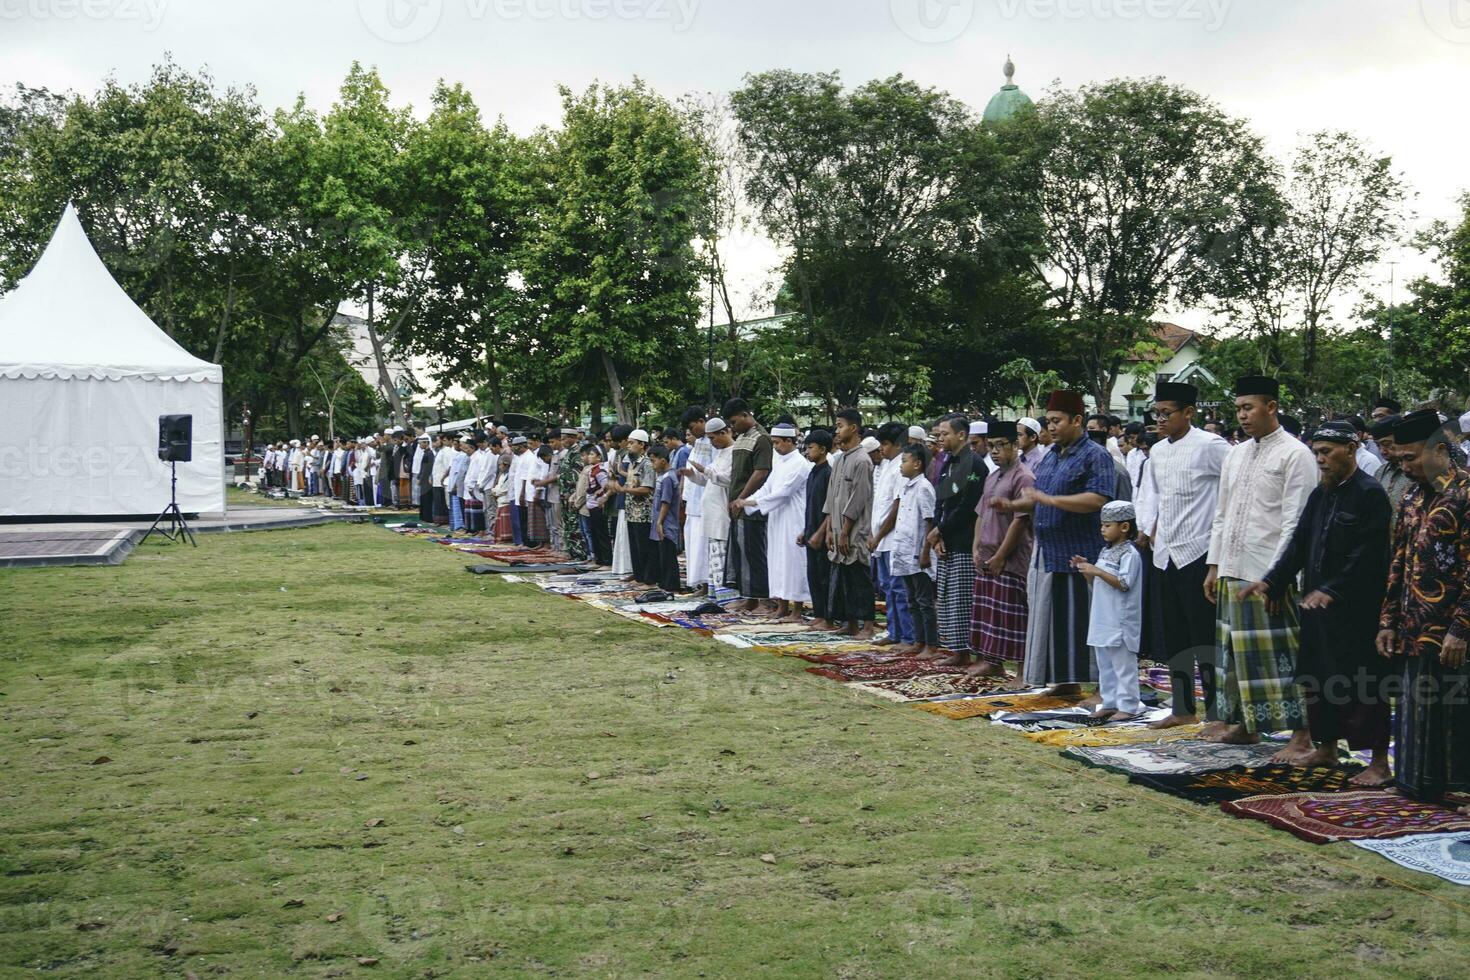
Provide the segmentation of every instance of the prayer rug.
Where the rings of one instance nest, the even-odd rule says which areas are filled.
[[[920,709],[952,719],[964,719],[989,716],[998,712],[1040,710],[1066,707],[1074,705],[1085,695],[1059,696],[1025,693],[956,701],[937,702],[914,705]]]
[[[861,663],[878,663],[891,662],[900,658],[892,654],[885,653],[880,649],[871,649],[865,648],[832,652],[820,652],[816,649],[810,650],[794,649],[788,646],[776,648],[756,648],[779,655],[795,657],[811,663],[827,665],[849,665]]]
[[[956,695],[972,695],[992,692],[1005,686],[1007,682],[1002,679],[990,677],[978,677],[962,674],[948,674],[940,673],[905,679],[872,682],[862,684],[861,689],[889,699],[907,702]]]
[[[1130,782],[1203,805],[1215,805],[1254,796],[1280,795],[1290,793],[1338,793],[1357,789],[1347,781],[1364,767],[1354,764],[1338,768],[1319,767],[1310,769],[1281,765],[1269,765],[1252,769],[1236,768],[1211,772],[1181,775],[1155,774],[1133,774],[1128,777]]]
[[[1108,747],[1070,747],[1062,751],[1063,756],[1085,764],[1125,774],[1193,774],[1237,767],[1253,768],[1269,764],[1269,757],[1281,749],[1277,744],[1230,745],[1200,741],[1181,741],[1161,744]]]
[[[1356,846],[1376,853],[1403,867],[1437,876],[1457,885],[1470,886],[1470,833],[1429,833],[1408,835],[1386,840],[1354,840],[1350,842]]]
[[[1047,730],[1024,733],[1025,737],[1040,744],[1061,748],[1076,746],[1090,747],[1141,744],[1160,744],[1174,741],[1197,740],[1204,724],[1198,723],[1193,725],[1179,726],[1169,729],[1157,730],[1144,727],[1115,727],[1087,728],[1068,730]]]
[[[844,682],[907,679],[938,673],[963,674],[962,668],[938,668],[933,662],[908,659],[903,659],[884,663],[875,663],[846,666],[822,666],[805,668],[810,673]]]
[[[733,635],[753,646],[762,646],[773,647],[787,645],[819,646],[850,644],[854,642],[853,638],[836,633],[816,632],[789,633],[785,632],[769,632],[763,631],[720,631],[729,635]]]
[[[1234,816],[1264,821],[1313,843],[1391,838],[1421,833],[1470,831],[1470,818],[1446,807],[1414,800],[1380,790],[1367,790],[1336,793],[1294,793],[1266,796],[1254,796],[1221,804],[1221,809]]]
[[[550,564],[532,565],[507,565],[477,564],[465,566],[467,570],[474,574],[504,574],[509,573],[524,574],[575,569],[575,565]]]

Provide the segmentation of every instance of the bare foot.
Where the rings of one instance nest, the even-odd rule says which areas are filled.
[[[937,666],[954,667],[962,667],[968,665],[968,659],[962,654],[951,654],[935,661]]]
[[[1348,779],[1348,784],[1363,788],[1382,788],[1392,783],[1392,774],[1386,761],[1374,761],[1362,771]],[[1461,812],[1468,812],[1470,808],[1462,808]]]
[[[1282,764],[1296,766],[1303,766],[1306,759],[1317,754],[1317,748],[1312,741],[1307,731],[1294,731],[1288,744],[1272,756],[1270,761],[1275,764]],[[1331,747],[1334,751],[1333,757],[1334,761],[1336,744],[1332,743]]]
[[[1009,676],[1003,666],[983,660],[979,660],[973,664],[967,672],[970,676],[1004,678]]]
[[[1116,711],[1112,716],[1110,721],[1115,722],[1125,722],[1135,720],[1138,716],[1137,714],[1120,711]]]
[[[1147,727],[1156,730],[1161,730],[1195,724],[1197,719],[1196,715],[1182,715],[1172,714],[1164,718],[1149,723]]]
[[[1059,697],[1076,695],[1081,693],[1081,685],[1077,683],[1061,683],[1050,686],[1040,693],[1045,696],[1050,696]]]
[[[857,629],[853,636],[859,639],[870,640],[873,636],[875,631],[871,624],[867,624]]]
[[[900,642],[885,634],[879,637],[873,641],[873,645],[881,647],[884,646],[896,645]]]
[[[1249,732],[1244,725],[1229,725],[1224,729],[1206,737],[1206,740],[1220,744],[1257,744],[1260,740],[1259,734]]]
[[[1112,718],[1121,713],[1116,708],[1100,707],[1094,711],[1087,717],[1097,720]]]
[[[1202,728],[1201,734],[1206,737],[1220,733],[1231,727],[1229,723],[1218,720],[1207,721]]]
[[[1312,751],[1294,756],[1291,765],[1302,768],[1334,768],[1339,761],[1335,747],[1318,747]]]
[[[1084,708],[1100,706],[1103,700],[1100,694],[1094,692],[1078,702],[1078,706]]]

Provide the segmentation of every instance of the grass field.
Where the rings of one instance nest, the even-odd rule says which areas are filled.
[[[732,649],[676,629],[654,630],[524,586],[464,574],[464,560],[439,547],[363,525],[201,537],[199,550],[150,542],[119,567],[0,571],[5,640],[0,662],[0,974],[217,975],[999,976],[1470,976],[1470,894],[1343,844],[1323,848],[1060,761],[1057,753],[976,721],[956,722],[862,696],[800,671],[801,662]]]

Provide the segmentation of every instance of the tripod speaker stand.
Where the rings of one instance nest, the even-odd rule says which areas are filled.
[[[197,542],[177,503],[177,462],[192,460],[192,415],[164,415],[159,418],[159,459],[169,463],[171,471],[171,499],[140,542],[144,542],[156,530],[172,542],[186,536],[192,546],[197,547]]]
[[[163,510],[145,535],[140,544],[147,540],[155,530],[170,541],[176,541],[186,536],[191,545],[197,547],[197,542],[177,504],[176,486],[177,488],[176,461],[171,461],[171,501]]]

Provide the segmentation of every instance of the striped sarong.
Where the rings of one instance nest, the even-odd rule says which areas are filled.
[[[970,651],[971,627],[975,577],[973,558],[970,552],[951,551],[943,556],[935,558],[936,612],[940,646],[952,652],[962,653]]]
[[[998,665],[1008,661],[1022,661],[1025,655],[1027,630],[1027,604],[1026,581],[1016,574],[1007,571],[995,576],[983,570],[975,576],[970,645],[972,651],[985,661]]]
[[[467,529],[465,518],[462,499],[458,494],[449,493],[450,517],[449,524],[451,531]]]
[[[1045,683],[1052,684],[1096,682],[1098,676],[1096,658],[1087,642],[1090,608],[1090,595],[1085,577],[1080,574],[1059,572],[1051,574],[1050,589],[1050,646]]]
[[[1248,583],[1240,579],[1222,578],[1217,582],[1217,634],[1219,650],[1216,662],[1216,701],[1220,719],[1233,724],[1243,724],[1250,733],[1304,729],[1308,727],[1305,705],[1295,679],[1299,629],[1294,587],[1288,586],[1275,615],[1269,612],[1264,596],[1241,599],[1238,592]]]

